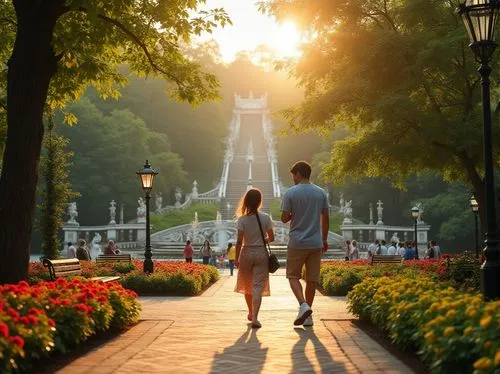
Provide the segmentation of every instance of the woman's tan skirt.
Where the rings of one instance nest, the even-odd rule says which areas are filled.
[[[266,247],[262,245],[263,246],[255,246],[243,247],[240,254],[238,271],[235,292],[246,294],[256,294],[260,293],[264,296],[270,296],[268,263],[268,253]]]

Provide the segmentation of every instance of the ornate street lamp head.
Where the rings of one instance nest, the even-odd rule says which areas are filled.
[[[417,219],[419,215],[419,208],[416,206],[414,206],[411,210],[412,217],[415,219]]]
[[[151,168],[151,165],[150,165],[148,160],[147,159],[143,169],[143,170],[136,172],[136,173],[140,178],[141,183],[143,190],[147,193],[149,193],[152,189],[155,176],[158,174],[155,170]]]
[[[482,63],[488,63],[497,45],[495,41],[495,28],[500,12],[500,0],[467,0],[460,4],[457,10],[462,17],[470,39],[470,46],[476,55],[477,59]]]
[[[473,212],[476,213],[479,211],[479,206],[476,198],[474,193],[473,192],[470,198],[470,204],[469,204]]]

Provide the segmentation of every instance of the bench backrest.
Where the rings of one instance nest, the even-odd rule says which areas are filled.
[[[76,276],[81,275],[81,267],[80,263],[78,259],[69,259],[55,260],[43,259],[43,265],[48,268],[51,279],[54,280],[57,278],[61,277]]]
[[[131,263],[131,255],[129,254],[120,254],[116,255],[99,255],[96,259],[96,263],[105,263],[109,262],[116,263],[116,262],[123,263]]]
[[[374,255],[373,254],[371,263],[374,264],[389,264],[394,263],[394,264],[403,262],[402,261],[402,257],[398,255]]]

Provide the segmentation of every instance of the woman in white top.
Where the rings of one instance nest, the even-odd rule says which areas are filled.
[[[237,283],[235,288],[235,292],[243,293],[248,307],[248,318],[252,323],[252,328],[258,328],[262,326],[258,319],[258,314],[261,306],[262,296],[270,296],[269,285],[268,254],[259,225],[259,219],[266,242],[270,242],[274,241],[274,233],[271,219],[269,215],[259,211],[262,201],[262,195],[259,189],[249,189],[241,200],[237,212],[238,219],[237,224],[238,233],[236,245],[236,259],[235,263],[238,268]]]

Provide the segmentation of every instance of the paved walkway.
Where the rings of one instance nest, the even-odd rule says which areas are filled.
[[[140,297],[143,307],[142,322],[118,337],[74,361],[57,373],[239,373],[386,373],[413,373],[410,369],[350,322],[351,316],[346,309],[345,298],[316,295],[313,311],[315,325],[311,327],[294,327],[293,323],[298,307],[282,271],[271,277],[271,297],[264,298],[259,318],[263,327],[257,330],[250,328],[246,318],[246,308],[243,296],[233,292],[236,277],[229,277],[226,269],[220,280],[199,297]]]

